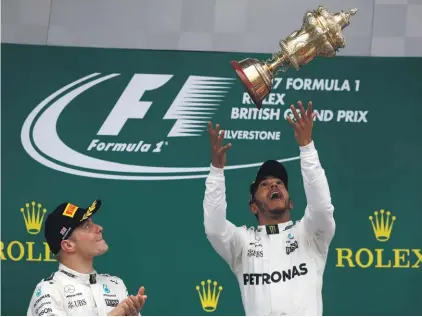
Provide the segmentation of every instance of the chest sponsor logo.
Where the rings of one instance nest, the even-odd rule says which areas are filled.
[[[287,237],[289,240],[286,241],[286,254],[288,255],[298,248],[298,244],[297,240],[294,240],[294,237],[292,233],[289,233]]]
[[[75,292],[75,287],[72,285],[66,285],[64,288],[64,292],[67,293],[71,294]]]
[[[261,240],[260,237],[256,236],[254,242],[250,242],[247,254],[248,257],[257,257],[255,258],[263,257],[263,246],[261,242],[259,241]]]
[[[115,299],[117,300],[113,299],[105,299],[105,302],[107,306],[113,307],[117,307],[118,303],[119,305],[119,300]]]
[[[250,257],[257,257],[255,258],[263,257],[263,251],[261,250],[252,249],[248,249],[248,253],[247,256]]]
[[[306,263],[303,263],[298,266],[293,266],[293,268],[285,271],[275,271],[271,273],[247,273],[243,274],[244,285],[261,285],[275,283],[285,282],[299,276],[305,275],[309,272],[306,266]]]
[[[288,243],[288,245],[286,247],[286,251],[287,255],[288,255],[298,248],[298,242],[296,241],[295,241]]]
[[[75,294],[70,294],[66,295],[66,298],[76,297],[79,296],[83,296],[83,294],[84,293],[80,292]]]
[[[69,309],[73,309],[79,307],[85,306],[87,305],[86,300],[87,299],[82,299],[80,300],[69,301],[68,303],[68,307]]]

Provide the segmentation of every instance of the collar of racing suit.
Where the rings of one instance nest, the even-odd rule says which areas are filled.
[[[286,222],[277,224],[280,233],[281,232],[287,230],[294,225],[292,220]],[[265,230],[268,225],[260,225],[257,227],[257,231],[260,232],[262,231],[265,232]]]
[[[75,280],[80,283],[87,284],[95,284],[96,282],[96,277],[97,273],[95,270],[89,274],[85,274],[77,272],[71,269],[60,263],[59,266],[59,273],[62,274],[67,277]]]

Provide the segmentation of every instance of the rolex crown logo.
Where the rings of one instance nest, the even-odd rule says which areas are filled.
[[[384,242],[389,240],[392,230],[394,221],[396,220],[396,217],[394,216],[391,217],[391,221],[390,218],[391,212],[389,211],[385,212],[382,208],[379,212],[375,210],[374,215],[376,217],[370,216],[369,215],[369,219],[371,222],[375,236],[378,241]]]
[[[32,200],[31,204],[27,203],[25,205],[26,208],[21,208],[20,210],[22,214],[24,219],[27,232],[34,235],[39,233],[41,229],[45,213],[47,212],[46,208],[42,208],[42,206],[39,202],[38,204]]]
[[[198,292],[203,310],[206,312],[213,312],[216,310],[220,294],[223,289],[222,285],[217,288],[218,283],[215,280],[213,283],[213,288],[211,291],[211,280],[207,280],[207,287],[205,287],[205,281],[201,281],[202,289],[202,294],[200,290],[201,288],[200,286],[196,286],[196,289]]]

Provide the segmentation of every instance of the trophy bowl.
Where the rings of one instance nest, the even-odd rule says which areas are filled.
[[[271,58],[266,61],[261,61],[251,58],[247,58],[240,61],[230,61],[230,62],[238,77],[243,84],[258,109],[261,109],[263,101],[272,89],[273,80],[280,71],[286,72],[291,66],[299,71],[301,67],[307,64],[317,56],[326,57],[330,58],[335,56],[339,49],[346,46],[342,30],[350,24],[350,17],[356,14],[357,8],[353,9],[348,12],[341,11],[332,15],[324,6],[319,6],[316,10],[308,11],[304,14],[302,27],[292,33],[285,39],[279,41],[280,50],[273,54]]]

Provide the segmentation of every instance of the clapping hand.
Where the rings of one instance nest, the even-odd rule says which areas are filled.
[[[142,286],[139,290],[137,295],[131,295],[124,300],[107,315],[114,316],[135,316],[139,315],[140,312],[143,307],[145,302],[147,298],[147,295],[144,295],[145,290],[146,289]]]

